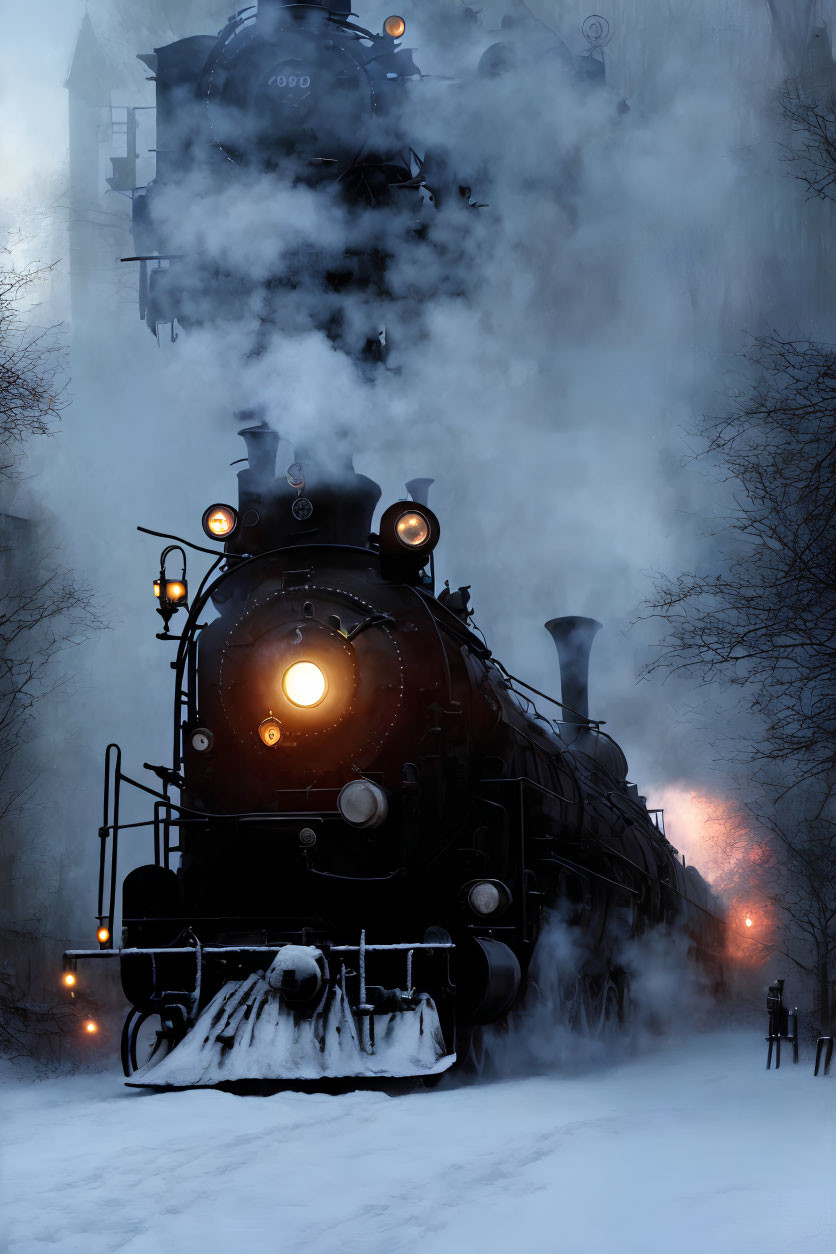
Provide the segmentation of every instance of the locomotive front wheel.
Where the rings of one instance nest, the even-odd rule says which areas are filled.
[[[153,1060],[160,1061],[182,1038],[182,1032],[177,1032],[178,1017],[169,1018],[168,1022],[156,1011],[139,1012],[136,1008],[131,1008],[122,1027],[121,1052],[123,1072],[128,1078]]]
[[[611,1041],[618,1035],[621,1021],[621,1011],[622,999],[617,985],[611,978],[594,978],[588,977],[583,981],[581,1027],[582,1033],[592,1039]]]

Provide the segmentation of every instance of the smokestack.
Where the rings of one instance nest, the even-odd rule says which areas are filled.
[[[545,625],[555,644],[558,654],[561,677],[561,698],[568,708],[564,708],[563,721],[585,725],[589,720],[588,685],[590,653],[593,641],[602,624],[593,619],[575,616],[567,616],[549,620]]]
[[[433,478],[415,478],[405,483],[406,490],[408,491],[413,501],[418,504],[428,506],[429,487],[435,482]]]
[[[274,481],[276,459],[279,443],[279,435],[265,424],[261,422],[259,425],[242,428],[238,433],[245,441],[252,485],[262,487]],[[245,411],[238,416],[244,419],[255,416]]]

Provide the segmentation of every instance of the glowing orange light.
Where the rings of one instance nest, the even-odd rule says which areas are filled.
[[[292,664],[285,672],[282,681],[282,686],[285,694],[294,705],[307,708],[317,705],[324,698],[327,688],[326,678],[323,672],[315,663],[303,661]]]
[[[430,527],[425,517],[416,512],[406,512],[399,517],[396,524],[396,532],[401,542],[410,547],[414,547],[424,544],[430,536]]]
[[[98,1030],[98,1026],[96,1022],[92,1020],[88,1020],[85,1024],[85,1032],[90,1035],[95,1034]]]
[[[207,510],[204,520],[204,530],[213,537],[224,537],[234,530],[237,520],[236,511],[231,507],[223,505],[218,505]]]
[[[160,594],[160,581],[156,578],[153,583],[153,589],[155,597],[159,598]]]
[[[110,938],[110,933],[108,927],[102,926],[97,931],[97,940],[102,944],[106,943]]]
[[[77,983],[77,976],[72,972],[66,972],[63,976],[63,983],[66,987],[71,988]]]
[[[405,31],[405,22],[403,18],[396,15],[392,15],[387,18],[384,23],[384,32],[394,39],[398,39],[402,37]]]
[[[179,581],[167,581],[165,589],[166,598],[171,602],[178,602],[184,600],[186,596],[186,587],[184,583]]]
[[[279,743],[281,736],[281,726],[275,718],[271,717],[266,719],[259,725],[258,730],[259,735],[262,741],[266,746],[271,747]]]

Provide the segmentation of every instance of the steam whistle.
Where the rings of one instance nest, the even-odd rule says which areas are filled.
[[[766,1038],[768,1049],[766,1069],[770,1069],[772,1064],[773,1050],[775,1055],[775,1070],[779,1069],[780,1065],[782,1040],[791,1043],[793,1048],[793,1063],[798,1064],[798,1014],[797,1007],[790,1010],[783,1005],[783,993],[784,979],[779,979],[767,989],[768,1034]]]

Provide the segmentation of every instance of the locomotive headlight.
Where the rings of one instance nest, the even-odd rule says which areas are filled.
[[[214,504],[203,513],[202,526],[206,535],[213,539],[224,539],[231,535],[236,528],[238,520],[238,513],[233,507],[223,504]]]
[[[326,678],[323,672],[314,662],[301,661],[293,664],[285,671],[282,681],[282,687],[285,695],[291,703],[299,707],[308,708],[315,706],[323,700],[327,690]]]
[[[398,501],[389,506],[384,512],[380,520],[379,531],[380,552],[384,560],[384,578],[399,578],[406,572],[414,575],[426,561],[437,545],[440,535],[439,522],[433,511],[423,504],[406,501]]]
[[[396,524],[396,533],[401,543],[411,548],[416,548],[426,543],[430,534],[430,526],[428,521],[423,515],[416,511],[402,513]]]
[[[100,944],[106,944],[110,938],[110,930],[105,926],[100,926],[97,931],[97,939]]]
[[[64,973],[62,980],[65,987],[72,988],[76,985],[77,979],[75,973],[69,971]]]
[[[463,894],[466,898],[467,905],[474,913],[482,917],[497,915],[506,909],[511,904],[511,892],[501,881],[496,880],[490,881],[474,881],[465,887]]]
[[[398,39],[402,37],[405,32],[405,22],[403,18],[396,15],[388,16],[384,23],[384,30],[387,35],[394,39]]]

